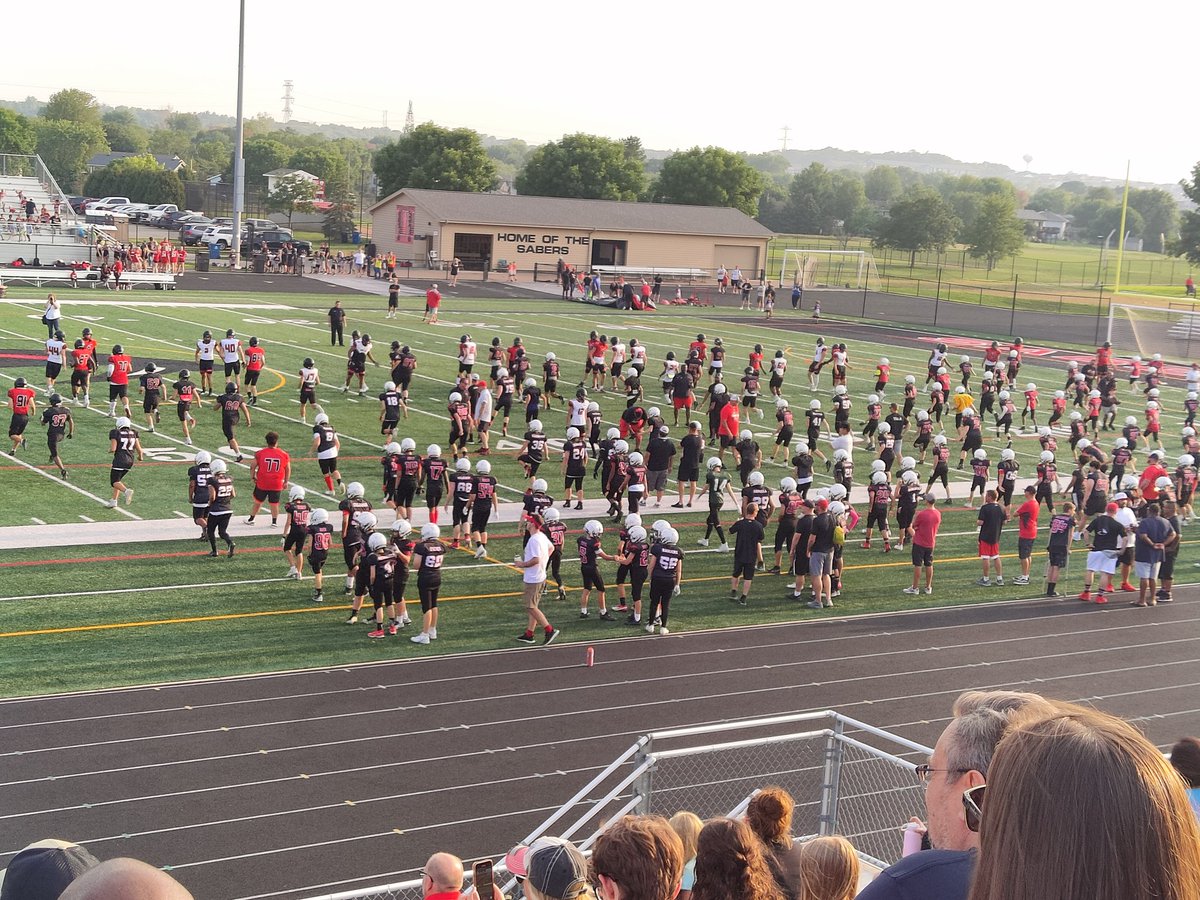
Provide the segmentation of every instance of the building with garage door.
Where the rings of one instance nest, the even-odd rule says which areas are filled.
[[[399,260],[439,265],[457,256],[467,269],[501,269],[514,260],[521,272],[554,272],[559,259],[582,271],[594,266],[630,267],[636,269],[695,269],[710,272],[723,265],[757,276],[766,264],[767,246],[774,233],[737,209],[664,204],[403,189],[371,206],[372,238],[381,253],[394,252]]]

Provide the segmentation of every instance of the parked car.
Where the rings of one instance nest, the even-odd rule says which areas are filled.
[[[137,221],[137,214],[149,208],[148,205],[143,203],[131,203],[129,204],[117,206],[112,212],[122,213],[129,217],[129,221]]]
[[[249,245],[246,234],[242,234],[241,247],[241,254],[246,255],[259,248],[265,243],[271,251],[277,251],[285,244],[291,244],[304,254],[312,254],[312,244],[308,241],[295,239],[292,232],[286,229],[277,229],[255,232],[253,249]]]
[[[248,228],[252,227],[257,231],[273,231],[279,229],[279,225],[271,220],[267,219],[251,218],[243,218],[242,223],[243,228]]]
[[[206,245],[216,244],[223,251],[229,248],[232,244],[233,229],[231,225],[214,225],[210,226],[201,236],[200,242]],[[243,243],[247,237],[247,232],[243,229],[242,234]]]
[[[186,223],[199,219],[203,219],[207,222],[212,221],[202,214],[191,210],[178,210],[167,214],[162,217],[159,223],[161,227],[172,230],[176,230]]]
[[[143,222],[150,224],[158,224],[161,219],[168,213],[177,211],[178,207],[173,204],[158,204],[149,207],[134,214],[134,221]]]
[[[113,196],[109,196],[87,204],[85,208],[85,213],[90,214],[98,212],[106,212],[115,211],[117,207],[131,204],[129,197]]]
[[[180,239],[186,246],[195,246],[200,244],[204,235],[211,226],[210,222],[205,221],[203,222],[194,222],[185,224],[180,230]]]

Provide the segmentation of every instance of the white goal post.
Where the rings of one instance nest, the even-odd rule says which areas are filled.
[[[780,267],[779,284],[781,288],[799,284],[803,288],[818,287],[861,289],[879,286],[879,277],[874,258],[870,252],[861,250],[830,250],[784,249]]]
[[[1166,359],[1179,361],[1190,360],[1200,354],[1200,311],[1186,310],[1112,302],[1109,309],[1105,338],[1118,350],[1136,354],[1148,359],[1155,353],[1160,353]]]

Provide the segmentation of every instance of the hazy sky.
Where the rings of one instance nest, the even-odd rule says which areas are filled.
[[[294,118],[357,125],[401,125],[410,99],[417,119],[540,143],[580,130],[611,137],[640,136],[646,147],[666,150],[713,144],[753,153],[782,148],[783,126],[790,126],[789,147],[884,151],[913,149],[1022,168],[1029,153],[1034,171],[1122,177],[1129,158],[1134,180],[1172,182],[1189,175],[1200,153],[1187,112],[1195,68],[1190,40],[1191,6],[1172,0],[1145,5],[1074,1],[988,3],[862,0],[855,4],[747,1],[738,3],[568,2],[345,3],[247,0],[246,113],[281,117],[283,80],[294,81]],[[6,66],[0,73],[0,97],[46,96],[62,87],[86,88],[107,104],[235,112],[238,0],[217,0],[113,18],[84,0],[53,0],[55,18],[83,30],[50,64]]]

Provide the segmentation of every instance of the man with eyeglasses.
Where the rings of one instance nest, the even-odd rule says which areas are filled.
[[[463,883],[464,871],[462,860],[448,853],[438,852],[431,856],[421,871],[422,877],[422,894],[425,900],[458,900]]]
[[[954,705],[951,720],[939,738],[927,765],[919,766],[916,775],[925,786],[927,819],[926,838],[930,848],[907,856],[886,869],[858,896],[858,900],[967,900],[979,846],[978,818],[967,814],[975,811],[970,804],[982,802],[980,789],[986,784],[987,771],[996,747],[1016,718],[1035,712],[1052,713],[1054,703],[1036,694],[1007,691],[971,691],[959,696]],[[971,791],[968,804],[963,801],[966,791]]]

